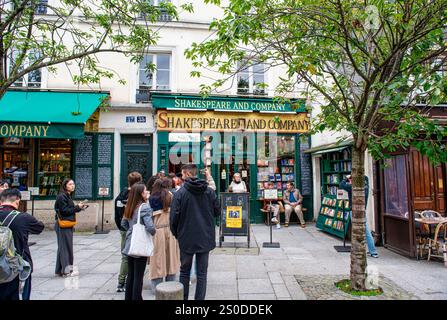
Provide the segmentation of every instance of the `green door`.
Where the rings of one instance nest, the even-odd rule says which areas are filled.
[[[140,135],[122,135],[121,138],[122,143],[121,166],[121,171],[120,182],[121,190],[127,187],[127,177],[129,173],[135,171],[140,173],[143,177],[143,181],[146,183],[152,174],[152,141],[151,137]]]

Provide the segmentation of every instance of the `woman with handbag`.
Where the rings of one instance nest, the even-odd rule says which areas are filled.
[[[122,222],[122,227],[127,231],[125,245],[122,253],[128,256],[128,274],[126,283],[125,300],[143,300],[142,295],[143,279],[147,261],[147,257],[151,256],[153,249],[152,236],[155,235],[156,231],[152,218],[152,209],[147,203],[149,196],[146,186],[142,183],[136,183],[131,187]]]
[[[176,274],[180,272],[180,252],[178,243],[170,229],[170,207],[173,195],[170,191],[172,188],[172,180],[168,178],[164,178],[156,180],[149,200],[150,205],[153,210],[153,219],[157,232],[153,239],[154,247],[153,255],[150,260],[149,271],[149,277],[152,282],[152,286],[154,290],[157,285],[165,280],[174,282]]]
[[[65,178],[62,183],[59,195],[57,197],[54,208],[55,208],[56,216],[55,230],[57,235],[57,239],[58,247],[55,273],[60,276],[75,276],[79,274],[73,270],[73,228],[76,224],[76,213],[86,209],[88,206],[82,202],[77,205],[74,204],[71,196],[75,189],[75,182],[71,179]]]

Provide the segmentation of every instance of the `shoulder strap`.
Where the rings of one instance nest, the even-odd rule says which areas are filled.
[[[12,215],[14,215],[14,216],[10,221],[7,226],[9,228],[12,223],[14,220],[19,214],[20,213],[16,210],[12,210],[14,211],[11,211],[3,221],[2,224],[3,227],[8,218]]]

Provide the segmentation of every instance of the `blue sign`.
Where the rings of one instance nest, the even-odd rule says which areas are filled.
[[[140,123],[146,123],[146,116],[138,116],[137,118],[137,122]]]
[[[135,116],[126,116],[126,123],[134,123],[135,121]]]

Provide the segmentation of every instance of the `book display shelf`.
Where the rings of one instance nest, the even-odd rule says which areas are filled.
[[[323,198],[322,204],[317,221],[317,228],[341,238],[343,238],[345,233],[349,225],[351,208],[348,200],[337,200],[335,195],[325,195]]]

